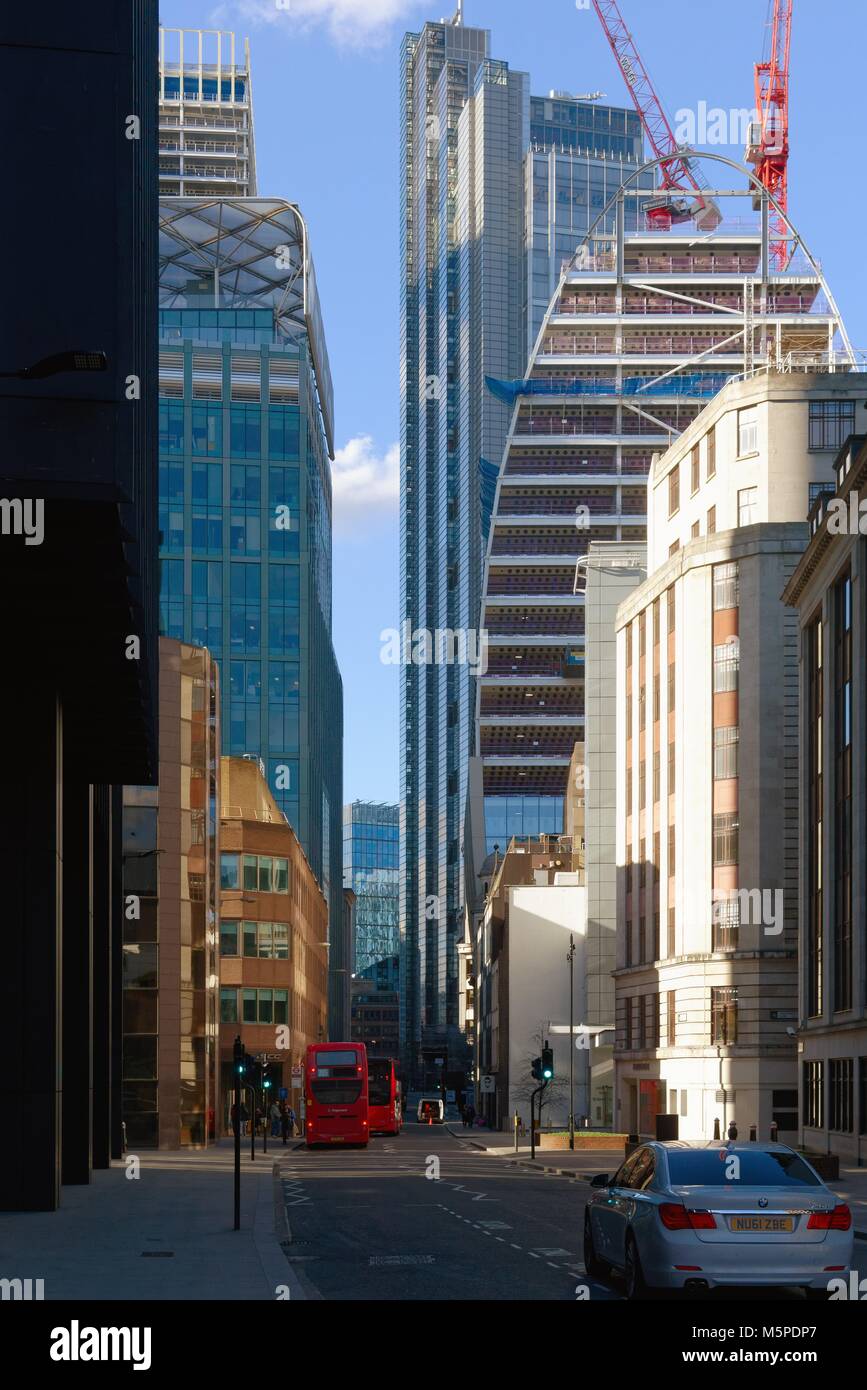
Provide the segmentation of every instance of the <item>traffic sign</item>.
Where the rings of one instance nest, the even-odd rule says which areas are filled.
[[[278,1092],[280,1100],[286,1100],[288,1097],[288,1089],[285,1087],[280,1087]]]
[[[481,1078],[481,1089],[482,1093],[494,1093],[496,1089],[496,1082],[494,1076],[486,1075]]]

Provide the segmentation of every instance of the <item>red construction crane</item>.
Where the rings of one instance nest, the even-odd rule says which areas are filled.
[[[755,100],[757,121],[752,128],[745,158],[754,166],[757,179],[773,196],[784,211],[788,208],[789,113],[789,73],[793,0],[773,0],[773,17],[770,21],[770,59],[755,65]],[[785,220],[772,210],[771,219],[771,257],[775,266],[785,267],[788,254],[788,230]],[[760,198],[754,197],[754,207],[760,206]]]
[[[663,162],[660,166],[660,184],[665,190],[679,190],[688,194],[684,200],[662,199],[647,206],[647,217],[652,225],[667,228],[674,222],[694,221],[704,231],[713,231],[722,220],[719,208],[706,191],[708,186],[697,167],[682,153],[630,32],[615,0],[593,0],[593,4],[628,88],[655,157]]]

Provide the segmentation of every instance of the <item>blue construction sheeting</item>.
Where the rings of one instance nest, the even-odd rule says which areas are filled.
[[[654,399],[688,397],[711,398],[720,392],[734,373],[690,373],[670,377],[649,385],[646,377],[626,377],[620,387],[615,378],[534,379],[505,381],[489,377],[485,378],[487,389],[497,399],[512,406],[519,397],[552,395],[557,396],[643,396]]]

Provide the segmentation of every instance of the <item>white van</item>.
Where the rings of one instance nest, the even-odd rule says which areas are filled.
[[[419,1101],[417,1113],[418,1122],[424,1124],[444,1124],[444,1107],[441,1098],[424,1098]]]

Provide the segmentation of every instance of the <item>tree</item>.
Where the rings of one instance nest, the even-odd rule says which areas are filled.
[[[535,1058],[540,1056],[547,1037],[545,1029],[540,1026],[539,1030],[533,1034],[529,1041],[531,1048],[522,1063],[520,1076],[511,1088],[513,1096],[525,1103],[528,1120],[531,1096],[539,1084],[532,1076],[532,1063]],[[536,1100],[537,1112],[541,1099],[541,1114],[544,1119],[546,1110],[550,1111],[552,1104],[563,1102],[568,1106],[567,1094],[568,1090],[568,1083],[565,1078],[555,1075]]]

